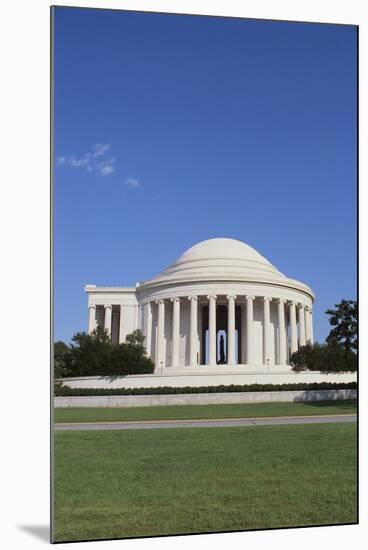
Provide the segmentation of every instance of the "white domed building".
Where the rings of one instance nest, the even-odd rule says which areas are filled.
[[[292,372],[289,361],[291,353],[308,342],[313,342],[313,321],[312,308],[314,300],[313,291],[304,283],[288,278],[252,247],[240,241],[227,238],[215,238],[201,242],[190,248],[158,276],[132,287],[99,287],[87,285],[89,316],[89,332],[99,323],[106,328],[115,342],[124,342],[127,334],[138,328],[144,333],[147,353],[155,362],[155,375],[235,374]]]

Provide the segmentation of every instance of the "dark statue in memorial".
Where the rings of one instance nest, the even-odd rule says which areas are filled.
[[[220,337],[219,348],[219,352],[220,356],[219,363],[225,363],[225,359],[224,342],[224,338],[222,334]]]

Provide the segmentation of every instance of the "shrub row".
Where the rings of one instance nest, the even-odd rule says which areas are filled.
[[[206,386],[194,387],[189,386],[183,387],[170,387],[166,386],[142,388],[72,388],[63,385],[55,387],[55,396],[95,396],[112,395],[116,396],[123,395],[145,395],[170,394],[218,393],[233,392],[289,391],[300,390],[306,391],[315,390],[357,389],[357,382],[345,383],[332,383],[324,382],[322,383],[301,383],[279,384],[263,384]]]

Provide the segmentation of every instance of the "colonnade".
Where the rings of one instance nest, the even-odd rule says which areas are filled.
[[[254,303],[255,299],[263,301],[263,364],[267,366],[270,356],[271,336],[271,326],[270,303],[274,300],[277,304],[277,320],[278,336],[277,343],[278,357],[277,364],[286,366],[288,339],[290,343],[290,355],[308,342],[313,342],[312,308],[301,303],[268,297],[262,297],[250,295],[240,296],[230,294],[226,296],[227,308],[227,365],[236,365],[236,346],[235,307],[240,304],[246,308],[245,325],[241,331],[245,334],[240,335],[245,343],[246,357],[245,364],[254,365]],[[172,302],[172,326],[171,330],[172,346],[172,356],[171,367],[179,367],[180,317],[181,301],[190,300],[189,357],[191,366],[198,364],[198,300],[209,308],[208,329],[208,342],[207,365],[217,365],[217,330],[216,321],[217,295],[212,294],[205,297],[193,296],[162,299],[146,303],[146,325],[145,329],[147,355],[152,356],[152,324],[153,306],[157,306],[157,324],[155,354],[154,360],[157,366],[164,365],[166,352],[164,339],[166,307]],[[288,335],[288,324],[291,329]]]
[[[145,326],[141,327],[145,335],[146,354],[151,357],[157,366],[166,365],[165,326],[165,317],[168,313],[171,320],[171,367],[180,367],[180,345],[181,306],[184,301],[189,301],[189,326],[187,334],[189,349],[187,360],[192,367],[200,363],[198,352],[199,326],[198,305],[208,306],[208,324],[207,365],[217,365],[217,306],[227,304],[227,365],[237,365],[236,330],[236,306],[242,306],[241,332],[238,336],[243,352],[242,364],[255,365],[255,348],[258,344],[255,339],[254,323],[255,325],[254,308],[255,301],[262,302],[262,363],[268,366],[272,352],[271,347],[274,342],[271,331],[277,329],[275,365],[287,365],[288,356],[309,342],[313,343],[312,308],[302,303],[266,296],[243,295],[239,296],[234,294],[222,295],[211,294],[204,296],[195,295],[184,297],[175,297],[145,302]],[[104,318],[103,325],[110,335],[112,330],[112,303],[99,306],[104,308]],[[114,306],[114,317],[120,311],[119,343],[125,340],[127,328],[122,322],[124,306]],[[96,305],[90,305],[88,331],[92,332],[97,325],[96,312]],[[273,324],[271,320],[271,302],[277,303],[277,309],[273,309]],[[135,328],[139,328],[138,314]],[[154,347],[152,340],[155,335]],[[155,326],[152,325],[155,318]]]

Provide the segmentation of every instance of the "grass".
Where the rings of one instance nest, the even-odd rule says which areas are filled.
[[[281,416],[356,413],[356,400],[341,400],[339,401],[325,401],[305,403],[294,403],[290,402],[278,403],[239,404],[164,406],[127,408],[54,408],[54,421],[68,423],[72,422],[125,421],[144,420],[189,419],[228,418],[274,416]]]
[[[229,531],[277,527],[353,523],[357,522],[356,495],[356,424],[352,423],[320,425],[301,425],[230,428],[112,431],[76,431],[55,433],[55,542],[172,534]]]

